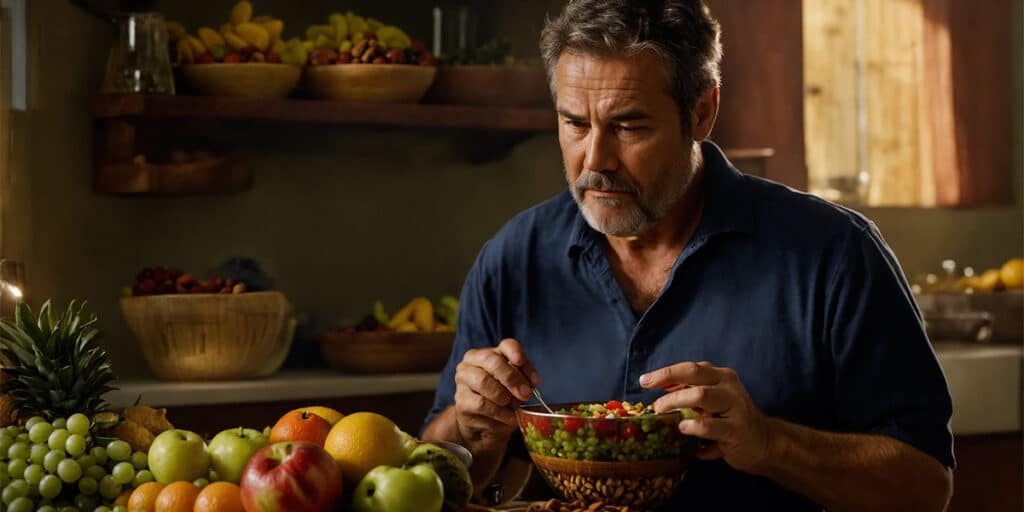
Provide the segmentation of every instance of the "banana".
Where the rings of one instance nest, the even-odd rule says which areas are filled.
[[[194,36],[188,35],[185,39],[191,48],[194,56],[198,56],[203,54],[207,52],[208,50],[204,43],[198,38]]]
[[[428,443],[422,443],[412,451],[406,465],[410,467],[422,463],[430,464],[441,479],[444,490],[444,510],[450,512],[461,510],[468,504],[473,494],[473,485],[467,468],[454,454],[436,445]]]
[[[186,39],[179,39],[177,45],[177,61],[179,65],[185,65],[194,63],[195,57],[191,46]]]
[[[432,304],[429,299],[423,297],[419,297],[411,301],[416,304],[413,311],[413,321],[421,331],[430,332],[434,330],[435,319],[434,318],[434,309]]]
[[[200,40],[204,43],[206,47],[211,49],[218,46],[224,46],[226,43],[220,33],[208,27],[200,27],[197,32]]]
[[[376,31],[380,28],[384,26],[384,23],[376,19],[371,17],[366,17],[366,21],[369,31]]]
[[[232,9],[230,15],[230,20],[233,25],[238,25],[250,22],[253,12],[253,8],[252,3],[246,0],[241,0]]]
[[[270,42],[270,35],[266,29],[261,25],[247,22],[235,25],[235,31],[240,38],[261,51],[266,51]]]
[[[274,53],[280,55],[285,51],[286,47],[285,42],[278,38],[279,39],[274,39],[270,46],[269,52]]]
[[[227,32],[222,34],[225,40],[229,46],[236,50],[241,50],[249,45],[246,41],[233,32]]]
[[[283,21],[275,19],[271,19],[269,20],[256,23],[263,26],[270,36],[271,40],[280,38],[283,31],[284,26]]]
[[[178,40],[185,36],[187,32],[182,24],[178,22],[173,21],[169,21],[165,23],[165,24],[168,35],[169,40],[173,42]]]
[[[392,315],[387,325],[392,329],[396,329],[399,324],[406,322],[412,322],[414,307],[415,309],[415,298],[400,309],[400,310]]]
[[[412,322],[408,321],[402,321],[397,324],[393,329],[397,332],[416,332],[419,330],[416,324]]]
[[[383,325],[387,325],[390,320],[383,305],[382,301],[375,301],[373,308],[373,315],[377,322]]]

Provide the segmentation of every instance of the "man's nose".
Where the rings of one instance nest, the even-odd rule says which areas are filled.
[[[586,153],[582,168],[587,171],[598,172],[614,172],[618,170],[619,164],[618,147],[614,138],[607,130],[599,128],[592,128],[588,136],[586,147]]]

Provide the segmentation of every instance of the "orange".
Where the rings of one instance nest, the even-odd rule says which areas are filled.
[[[1000,279],[1007,289],[1015,289],[1024,288],[1024,258],[1015,258],[1006,262],[1000,269]]]
[[[193,508],[197,497],[200,492],[199,488],[191,482],[183,481],[178,481],[167,485],[161,490],[157,496],[155,504],[154,512],[193,512]]]
[[[296,409],[289,412],[303,411],[315,414],[326,420],[332,426],[338,422],[344,415],[340,412],[332,408],[321,406],[309,406]]]
[[[309,442],[322,447],[331,427],[327,420],[315,414],[300,410],[289,412],[280,418],[271,431],[269,438],[270,443],[290,441],[294,442],[299,441]]]
[[[406,435],[388,418],[379,414],[367,412],[359,412],[344,417],[330,430],[324,445],[325,450],[334,458],[342,472],[344,481],[358,483],[368,471],[379,465],[402,466],[408,457],[408,449],[405,443]]]
[[[157,497],[164,487],[164,485],[157,482],[149,482],[141,485],[133,491],[131,493],[126,503],[128,510],[132,511],[141,510],[145,512],[154,512]]]
[[[243,512],[239,486],[229,482],[214,482],[202,489],[195,501],[194,508],[194,512]]]
[[[133,490],[126,490],[119,495],[115,500],[113,505],[122,505],[127,506],[129,502],[130,496],[133,492]]]

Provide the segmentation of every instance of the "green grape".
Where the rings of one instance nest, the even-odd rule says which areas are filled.
[[[91,495],[77,494],[74,499],[75,506],[81,510],[86,511],[91,511],[99,505],[99,501],[96,495]]]
[[[59,462],[57,473],[61,480],[67,483],[72,483],[77,481],[82,475],[82,470],[78,463],[73,459],[65,459]]]
[[[7,454],[9,460],[17,460],[15,459],[28,460],[31,454],[30,444],[23,442],[15,442],[8,450]]]
[[[96,465],[97,463],[95,459],[92,455],[86,454],[78,457],[76,459],[83,470],[88,469],[88,468]]]
[[[99,465],[95,465],[88,468],[84,470],[83,475],[94,479],[98,481],[107,475],[107,471],[103,466]]]
[[[114,481],[112,476],[108,475],[102,478],[99,482],[99,492],[102,497],[111,500],[115,499],[119,495],[121,494],[122,486]]]
[[[65,446],[68,455],[76,457],[85,453],[87,448],[87,444],[84,436],[76,433],[68,436]]]
[[[26,430],[30,430],[35,424],[40,423],[45,423],[46,419],[41,416],[33,416],[25,422],[24,427]]]
[[[132,454],[131,447],[127,442],[120,440],[116,440],[109,443],[106,448],[108,457],[113,460],[119,462],[129,460]]]
[[[42,464],[45,459],[45,455],[50,451],[49,447],[45,444],[33,444],[30,450],[30,455],[29,459],[31,463],[38,464]]]
[[[206,486],[210,484],[209,480],[205,478],[200,478],[193,481],[194,485],[200,489],[202,489],[206,487]]]
[[[54,429],[66,429],[66,419],[62,417],[58,418],[51,422],[52,425]]]
[[[70,435],[66,429],[58,428],[51,433],[48,439],[48,446],[53,450],[65,450],[68,437]]]
[[[51,474],[43,477],[38,486],[39,494],[45,498],[54,498],[59,495],[62,489],[62,481],[56,476]]]
[[[156,481],[153,475],[148,469],[144,469],[137,472],[133,481],[133,487],[137,487],[145,483]]]
[[[88,433],[90,425],[90,419],[85,415],[80,413],[76,413],[68,417],[66,423],[66,427],[68,431],[74,434],[84,435]]]
[[[25,497],[28,495],[30,487],[26,481],[21,479],[12,480],[3,490],[1,498],[4,504],[9,505],[17,498],[21,497]]]
[[[23,432],[15,436],[15,442],[19,442],[23,443],[27,445],[31,443],[31,441],[29,437],[27,432]]]
[[[98,482],[96,479],[89,477],[82,477],[78,482],[78,488],[80,493],[88,495],[96,494],[98,490]]]
[[[42,505],[35,511],[38,512],[56,512],[56,509],[51,505]]]
[[[10,482],[10,478],[6,471],[6,470],[2,473],[0,473],[0,488],[4,487]],[[0,466],[2,466],[7,467],[1,463],[0,462]]]
[[[76,507],[72,506],[61,506],[58,510],[58,512],[82,512],[81,510]]]
[[[108,462],[108,456],[105,448],[101,446],[96,446],[90,449],[90,455],[94,457],[97,464],[104,465]]]
[[[0,457],[5,456],[10,448],[14,443],[14,437],[6,430],[0,430]]]
[[[114,466],[111,471],[111,475],[115,482],[122,485],[130,483],[134,479],[135,473],[135,469],[130,462],[121,462]]]
[[[18,459],[16,460],[12,460],[8,465],[8,474],[11,479],[16,479],[23,478],[24,472],[28,465],[27,461],[23,459]]]
[[[33,464],[24,470],[24,478],[26,482],[33,486],[37,486],[42,479],[46,474],[45,468],[38,464]]]
[[[18,497],[9,504],[8,503],[7,512],[32,512],[35,508],[33,502],[29,498],[25,497]]]
[[[105,506],[101,506],[94,509],[93,512],[112,512],[112,511],[109,507]]]
[[[43,465],[47,472],[52,474],[56,473],[59,463],[66,458],[66,454],[60,450],[53,450],[46,454]]]
[[[135,468],[140,470],[148,468],[148,457],[146,453],[141,451],[137,451],[132,454],[131,459],[131,463]]]
[[[50,434],[51,434],[54,429],[48,422],[43,421],[37,423],[29,428],[29,437],[32,442],[37,444],[46,443]]]
[[[116,505],[112,510],[112,512],[128,512],[126,506],[122,505]]]

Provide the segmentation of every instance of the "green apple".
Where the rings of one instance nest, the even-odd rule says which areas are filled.
[[[219,433],[210,441],[208,450],[213,469],[217,474],[219,479],[237,484],[239,483],[245,466],[253,454],[270,442],[259,430],[239,427],[226,430]]]
[[[178,429],[172,429],[162,433],[155,438],[148,452],[148,458],[149,468],[156,480],[164,485],[177,481],[192,481],[207,476],[210,468],[210,459],[206,445],[201,437],[194,432]]]
[[[411,456],[414,450],[419,446],[420,442],[418,439],[404,431],[400,431],[401,443],[407,454],[407,457]]]
[[[379,466],[367,473],[357,486],[352,497],[352,512],[440,512],[443,504],[443,488],[441,480],[429,464],[419,464],[408,468],[402,468],[386,466]]]

